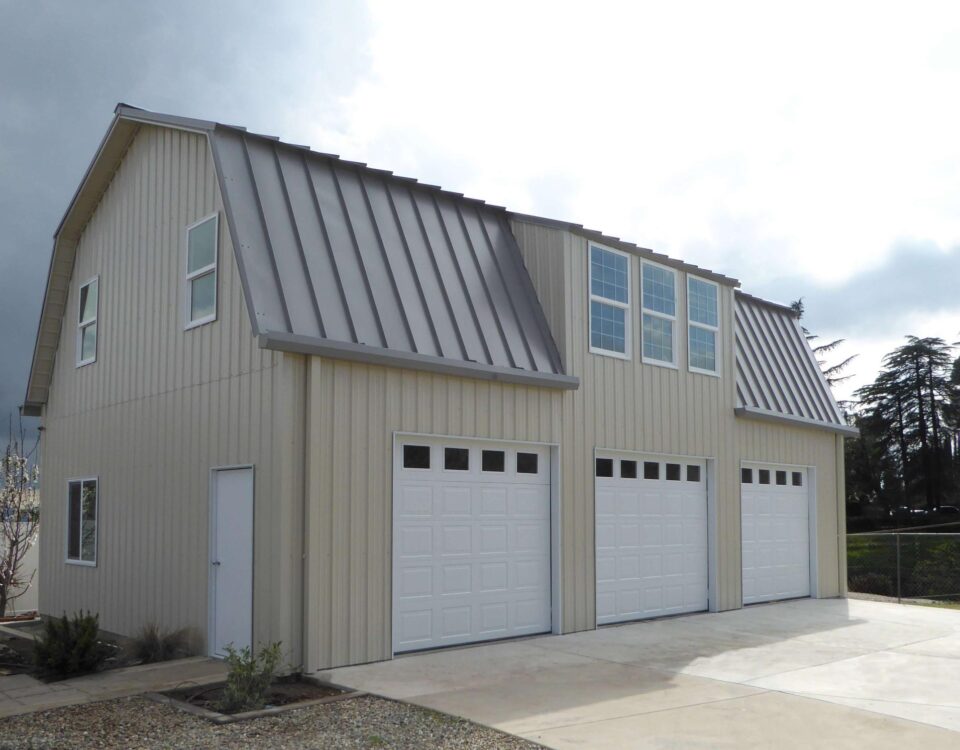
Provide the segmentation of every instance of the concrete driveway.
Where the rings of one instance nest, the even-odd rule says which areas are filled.
[[[563,636],[547,636],[405,656],[386,662],[326,671],[318,676],[345,685],[457,715],[556,748],[814,748],[960,748],[960,611],[866,601],[833,599],[784,602],[717,614],[705,614],[617,626]]]

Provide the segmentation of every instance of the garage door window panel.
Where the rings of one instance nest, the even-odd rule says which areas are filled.
[[[403,445],[403,468],[408,469],[430,470],[430,447],[421,445]]]

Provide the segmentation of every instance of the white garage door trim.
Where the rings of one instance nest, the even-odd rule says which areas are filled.
[[[740,474],[737,478],[740,486],[741,518],[741,588],[743,605],[747,605],[793,598],[819,597],[817,532],[816,471],[815,467],[800,465],[751,461],[742,461],[740,467]],[[748,591],[746,570],[759,552],[750,548],[757,543],[750,538],[751,533],[745,522],[747,511],[744,501],[744,494],[768,485],[772,492],[778,492],[778,471],[785,472],[784,492],[788,493],[797,488],[795,474],[799,474],[804,491],[795,493],[794,498],[802,495],[806,502],[807,521],[805,525],[808,575],[805,587],[794,583],[776,585],[766,591]],[[768,472],[767,477],[769,485],[761,484],[761,471]],[[744,470],[751,471],[751,483],[744,483]]]
[[[559,567],[559,448],[552,444],[395,432],[393,443],[393,523],[391,559],[392,571],[392,652],[398,653],[558,631],[560,598],[557,574]],[[530,598],[509,589],[517,583],[518,562],[526,563],[531,575],[536,567],[530,559],[515,560],[512,546],[519,526],[506,523],[509,540],[505,553],[511,580],[503,594],[509,621],[503,626],[480,622],[482,613],[476,606],[480,581],[479,534],[486,525],[476,504],[484,486],[506,491],[505,517],[495,520],[509,522],[511,514],[519,513],[526,524],[527,541],[544,545],[545,565],[538,568],[546,581],[545,591]],[[468,551],[459,561],[455,553],[448,563],[453,577],[460,576],[461,591],[447,595],[454,620],[458,612],[465,620],[445,634],[438,631],[438,555],[435,543],[418,561],[416,552],[405,561],[399,559],[405,545],[409,545],[412,531],[439,539],[440,526],[459,535]],[[471,503],[456,510],[459,516],[448,523],[432,518],[427,531],[415,512],[411,515],[405,502],[417,502],[416,493],[429,489],[430,514],[435,514],[443,496],[436,491],[439,486],[459,491],[459,501]],[[429,450],[430,469],[404,467],[404,445],[426,446]],[[448,470],[444,465],[446,448],[466,449],[470,467],[463,471]],[[515,504],[518,500],[529,503],[539,496],[546,504],[546,516],[523,518],[526,511]],[[518,452],[538,455],[537,474],[521,473],[517,464]],[[424,623],[430,622],[423,635],[415,634],[411,615],[421,604]],[[483,451],[492,451],[491,457],[502,456],[503,465],[484,470]],[[414,593],[413,578],[420,575],[425,594]],[[521,621],[524,614],[529,616],[529,622]]]
[[[715,543],[716,517],[714,491],[714,460],[699,457],[627,452],[597,448],[594,453],[596,596],[596,621],[598,625],[717,609]],[[684,535],[693,534],[693,542],[681,542],[680,568],[687,567],[670,591],[660,589],[660,605],[651,600],[640,602],[641,592],[655,593],[656,586],[645,586],[627,570],[631,561],[639,574],[640,557],[616,551],[620,546],[619,535],[630,529],[618,517],[622,505],[609,494],[623,490],[640,492],[645,483],[650,488],[669,492],[673,498],[688,503],[676,520],[680,521],[679,532]],[[636,543],[629,546],[642,550],[644,533],[663,534],[662,521],[646,530],[641,522],[633,528]],[[631,608],[619,594],[630,594],[631,585],[624,586],[625,577],[636,580],[636,606]],[[612,473],[612,477],[597,476],[598,460],[611,460],[613,465],[604,467]],[[657,478],[644,478],[646,462],[657,465]],[[698,480],[693,480],[687,467],[695,467],[699,474]],[[679,595],[679,600],[662,601],[663,594]],[[662,566],[665,558],[655,559],[652,555],[648,563]],[[697,498],[692,506],[690,492],[695,484]],[[629,463],[631,471],[624,472],[624,461]],[[639,494],[634,501],[639,504],[644,496]]]

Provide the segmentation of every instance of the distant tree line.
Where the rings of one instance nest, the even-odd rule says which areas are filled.
[[[889,512],[902,507],[937,511],[943,506],[960,506],[960,357],[954,357],[955,349],[942,339],[908,336],[905,344],[885,356],[882,370],[874,382],[857,390],[852,422],[860,431],[860,438],[847,441],[846,452],[847,496],[848,504],[879,507]]]
[[[874,382],[857,390],[854,401],[840,402],[850,423],[859,429],[860,437],[846,441],[846,485],[848,510],[856,513],[869,506],[887,517],[895,517],[897,509],[909,508],[934,513],[943,507],[960,508],[960,356],[956,356],[960,342],[950,345],[940,338],[907,336],[906,343],[884,356],[883,368]],[[825,359],[844,339],[819,344],[817,336],[802,328],[831,387],[847,379],[846,371],[856,355],[831,364]],[[791,305],[799,318],[803,316],[804,306],[802,298]]]

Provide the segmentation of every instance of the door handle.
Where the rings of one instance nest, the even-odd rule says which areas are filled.
[[[212,561],[211,564],[215,566],[220,566],[221,564],[222,563],[218,560],[214,561]]]

